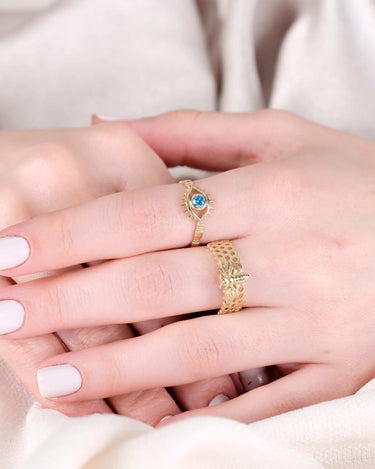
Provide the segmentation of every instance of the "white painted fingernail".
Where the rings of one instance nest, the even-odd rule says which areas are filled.
[[[160,420],[160,422],[158,423],[160,423],[174,416],[172,415],[168,415],[164,417]]]
[[[216,396],[209,402],[208,406],[214,406],[225,402],[229,400],[231,400],[227,396],[223,394],[220,394]]]
[[[105,121],[111,122],[112,121],[118,121],[129,120],[128,118],[119,116],[114,116],[104,115],[96,114],[96,118],[97,117],[102,120]]]
[[[269,383],[270,379],[266,369],[263,367],[261,368],[257,368],[243,371],[239,373],[245,391],[248,391]]]
[[[0,302],[0,335],[9,333],[18,330],[23,325],[25,316],[25,311],[21,303],[14,300],[4,300]]]
[[[50,398],[63,396],[71,394],[79,390],[82,385],[82,378],[78,369],[71,365],[66,364],[64,365],[59,365],[42,368],[37,373],[37,379],[40,395],[45,398]]]
[[[28,243],[25,238],[14,236],[10,236],[6,237],[0,238],[0,270],[12,268],[17,266],[21,264],[27,260],[30,254],[30,248]]]

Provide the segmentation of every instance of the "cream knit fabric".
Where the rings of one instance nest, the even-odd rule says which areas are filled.
[[[0,0],[0,128],[9,129],[87,125],[93,112],[131,118],[178,108],[194,108],[204,110],[249,111],[266,106],[290,110],[310,119],[375,140],[375,3],[370,0],[216,0],[200,0],[199,8],[190,0]],[[375,467],[375,379],[354,396],[309,407],[249,425],[223,419],[203,418],[189,420],[157,430],[127,418],[111,415],[96,415],[73,419],[53,411],[33,408],[24,421],[33,400],[4,364],[0,361],[0,468],[13,469],[23,462],[24,469],[127,468],[279,468],[322,468],[349,469]],[[209,55],[204,40],[209,42]]]

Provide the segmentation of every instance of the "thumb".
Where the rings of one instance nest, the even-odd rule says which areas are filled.
[[[92,117],[94,124],[110,120],[122,120],[142,137],[165,162],[170,167],[184,165],[196,168],[215,171],[223,171],[255,163],[268,161],[283,158],[292,154],[295,140],[293,134],[297,135],[295,123],[303,120],[284,111],[263,110],[252,113],[239,113],[205,112],[184,110],[168,112],[157,116],[144,118],[136,120],[127,120],[96,116]]]

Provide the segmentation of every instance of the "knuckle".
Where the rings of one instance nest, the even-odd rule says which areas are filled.
[[[154,242],[155,238],[161,235],[161,229],[163,225],[163,218],[167,217],[164,206],[163,208],[161,202],[134,191],[130,191],[118,194],[113,200],[115,206],[111,216],[114,216],[114,224],[116,229],[126,229],[129,234],[136,243],[141,241],[143,245],[149,242]]]
[[[136,415],[143,406],[149,402],[144,402],[144,396],[147,391],[139,390],[141,391],[136,391],[120,396],[112,398],[112,402],[115,406],[118,413],[121,409],[124,413],[123,415],[129,416]]]
[[[124,395],[112,398],[111,401],[118,413],[142,421],[151,425],[157,424],[163,416],[169,413],[175,413],[175,407],[169,394],[164,389],[158,388],[155,389],[135,391]],[[157,406],[155,406],[155,402],[157,402]]]
[[[18,368],[19,364],[34,365],[35,360],[39,357],[38,349],[38,345],[35,339],[14,339],[12,340],[3,340],[0,349],[2,358],[6,361],[9,366],[12,367]]]
[[[110,376],[111,385],[111,389],[115,389],[119,391],[119,393],[126,392],[131,392],[135,390],[135,389],[130,388],[135,385],[132,385],[131,373],[129,373],[127,367],[123,365],[125,364],[122,358],[112,354],[106,354],[103,358],[103,362],[105,362],[106,369],[108,370],[108,376]]]
[[[32,213],[27,199],[22,195],[22,191],[17,190],[12,183],[8,181],[9,182],[2,182],[0,186],[0,230],[20,222],[32,216]]]
[[[308,144],[309,139],[306,137],[307,121],[300,117],[288,111],[271,109],[263,109],[255,112],[255,118],[258,123],[259,133],[262,137],[259,141],[258,146],[258,150],[262,156],[262,161],[283,159],[287,156],[291,156],[300,153]]]
[[[32,177],[43,175],[54,176],[57,171],[60,177],[61,176],[60,171],[71,165],[74,158],[74,152],[67,146],[58,142],[43,142],[35,145],[28,149],[19,168],[20,173]]]
[[[216,372],[221,362],[221,349],[214,336],[209,334],[201,335],[195,328],[192,327],[184,329],[184,334],[179,341],[179,348],[182,364],[187,373],[192,380],[198,380],[201,378],[203,370],[207,375],[212,372]]]
[[[145,234],[154,233],[158,225],[158,216],[160,212],[154,201],[148,200],[146,201],[139,198],[131,197],[129,207],[131,215],[132,225],[137,233],[141,234]]]
[[[169,111],[162,116],[167,120],[171,121],[177,124],[177,125],[181,124],[190,126],[195,125],[196,121],[202,118],[203,112],[198,110],[191,110],[179,109],[177,110]]]
[[[161,309],[165,310],[165,306],[172,302],[175,294],[175,288],[173,276],[166,266],[155,260],[148,259],[141,261],[138,259],[130,268],[126,275],[126,281],[121,283],[126,286],[124,294],[128,302],[132,308],[138,308],[156,312]],[[131,273],[131,277],[129,280],[129,270]]]
[[[64,331],[59,334],[62,339],[71,350],[78,350],[109,343],[124,339],[133,336],[125,326],[113,325],[102,326],[89,328],[80,328],[68,331]]]
[[[56,242],[56,245],[61,252],[61,255],[65,257],[70,258],[74,250],[74,237],[72,232],[72,228],[66,216],[61,212],[57,212],[48,218],[49,224],[49,231],[54,234],[54,236],[58,238],[58,242]]]
[[[54,326],[64,325],[66,323],[64,303],[65,303],[64,299],[65,295],[64,291],[57,284],[44,288],[44,300],[45,304],[42,310],[45,311],[50,311],[53,313],[48,315],[45,320],[48,321],[48,317],[52,321]]]
[[[38,181],[38,194],[42,193],[45,197],[51,197],[55,200],[61,199],[61,195],[66,192],[66,187],[69,187],[69,193],[76,194],[82,193],[82,187],[85,183],[85,179],[83,173],[77,160],[78,156],[70,147],[58,142],[46,142],[37,144],[29,148],[22,159],[13,171],[12,178],[14,182],[17,186],[27,190],[30,194],[30,188],[34,187],[35,181]]]
[[[0,352],[1,356],[11,368],[12,368],[21,376],[25,376],[30,375],[30,371],[37,369],[41,363],[46,357],[59,353],[59,348],[56,339],[53,335],[44,335],[35,337],[22,339],[5,339],[1,341],[0,348]]]

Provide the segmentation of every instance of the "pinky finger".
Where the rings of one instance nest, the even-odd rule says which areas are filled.
[[[250,423],[284,413],[321,402],[335,399],[350,393],[337,383],[332,367],[324,364],[310,364],[292,373],[268,384],[252,390],[236,398],[218,405],[189,411],[172,418],[160,424],[160,426],[172,423],[185,418],[196,416],[216,416],[233,419],[245,423]]]

